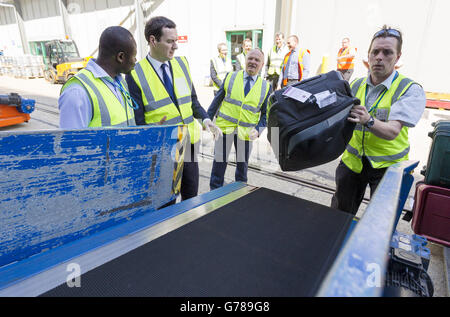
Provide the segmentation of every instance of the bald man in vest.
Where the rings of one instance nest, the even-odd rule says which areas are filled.
[[[290,35],[287,40],[287,45],[289,52],[285,55],[278,83],[278,87],[282,88],[300,81],[309,77],[310,69],[311,69],[310,62],[310,50],[299,48],[299,38],[295,35]]]
[[[128,73],[132,70],[136,61],[136,43],[131,33],[123,27],[113,26],[104,30],[100,37],[98,58],[90,60],[85,68],[80,71],[62,87],[58,102],[60,113],[60,128],[67,129],[80,129],[89,127],[120,126],[135,126],[133,108],[135,106],[130,98],[126,84],[121,75]]]
[[[336,170],[336,191],[332,198],[331,207],[353,214],[356,214],[363,199],[368,184],[372,195],[374,193],[387,168],[395,163],[407,160],[409,151],[408,129],[414,127],[420,119],[425,108],[426,100],[425,93],[420,85],[396,71],[395,66],[402,53],[402,35],[400,31],[386,26],[374,34],[368,51],[369,76],[357,79],[351,83],[352,94],[361,100],[361,105],[354,105],[347,120],[356,123],[352,137],[346,149]]]
[[[224,176],[226,169],[229,154],[233,143],[236,151],[236,160],[237,164],[235,174],[235,181],[247,182],[247,176],[248,162],[251,150],[251,142],[258,138],[266,125],[266,115],[267,101],[272,89],[270,83],[263,79],[258,75],[264,63],[264,53],[258,48],[249,51],[246,56],[246,63],[245,70],[236,71],[228,74],[208,110],[208,116],[212,119],[216,118],[216,123],[224,135],[216,141],[214,151],[214,159],[211,173],[210,186],[211,191],[224,185]]]
[[[350,39],[347,37],[342,40],[342,48],[338,51],[337,64],[337,69],[343,76],[344,80],[349,81],[353,73],[354,69],[354,59],[356,56],[356,48],[350,46]]]
[[[175,56],[175,52],[178,48],[177,42],[178,38],[176,24],[171,20],[162,16],[150,18],[145,27],[145,36],[150,48],[149,54],[137,63],[133,71],[125,77],[132,95],[139,107],[134,111],[137,125],[156,124],[164,124],[187,125],[189,136],[186,146],[181,184],[181,199],[185,200],[196,196],[198,192],[199,180],[198,153],[202,129],[202,125],[207,130],[220,131],[208,117],[206,112],[199,103],[190,73],[189,65],[185,57]]]

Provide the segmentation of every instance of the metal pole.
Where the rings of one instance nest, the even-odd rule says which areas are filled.
[[[136,34],[135,38],[137,43],[137,57],[136,55],[137,60],[139,60],[143,58],[147,53],[147,42],[145,38],[144,31],[144,15],[140,0],[135,0],[135,5],[136,27]]]
[[[72,34],[69,20],[68,16],[67,5],[67,1],[65,0],[58,0],[59,4],[60,12],[63,24],[64,30],[65,35],[66,39],[72,39]]]

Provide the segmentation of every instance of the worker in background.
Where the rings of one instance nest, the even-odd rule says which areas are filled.
[[[281,88],[286,86],[300,81],[304,79],[308,78],[310,70],[310,51],[306,49],[302,49],[298,47],[299,41],[298,37],[295,35],[290,35],[287,40],[287,45],[289,52],[285,55],[282,66],[282,71],[277,86]]]
[[[424,112],[426,101],[425,93],[420,85],[396,71],[395,66],[402,54],[402,35],[400,31],[390,28],[385,25],[381,30],[375,33],[372,39],[368,53],[368,60],[370,72],[367,77],[354,80],[351,84],[352,94],[361,100],[361,105],[354,105],[347,120],[357,123],[352,137],[346,149],[336,170],[336,191],[332,199],[331,207],[354,214],[356,214],[363,198],[367,186],[369,184],[372,196],[387,168],[400,161],[408,160],[408,154],[410,149],[408,137],[408,129],[415,126]]]
[[[288,47],[284,44],[284,34],[280,32],[275,34],[275,43],[268,55],[266,66],[266,78],[272,85],[273,89],[276,89],[278,85],[278,82],[284,58],[289,51]]]
[[[349,81],[354,71],[354,61],[356,54],[357,49],[350,46],[350,39],[345,37],[342,41],[342,46],[338,52],[337,63],[337,69],[343,76],[344,80]]]
[[[137,63],[131,74],[127,74],[126,78],[130,91],[131,96],[136,100],[138,107],[135,111],[135,117],[137,125],[156,124],[174,124],[178,125],[187,124],[189,137],[185,152],[183,171],[181,183],[181,199],[185,200],[197,196],[199,183],[199,171],[197,155],[201,136],[202,124],[207,129],[219,130],[208,117],[206,112],[201,106],[198,100],[191,76],[188,63],[185,57],[173,57],[178,47],[177,42],[178,37],[175,23],[166,17],[158,16],[150,19],[145,26],[145,36],[150,48],[149,54]]]
[[[98,58],[89,60],[87,66],[66,82],[62,88],[58,102],[60,113],[60,128],[69,129],[78,129],[90,127],[121,126],[135,126],[133,108],[135,106],[129,95],[126,84],[121,75],[129,73],[133,68],[136,62],[136,43],[131,33],[123,27],[113,26],[104,30],[100,36]]]
[[[242,46],[243,50],[242,53],[238,54],[236,58],[237,58],[235,66],[235,70],[237,71],[246,69],[245,68],[246,62],[246,56],[248,52],[252,49],[252,40],[248,38],[246,38],[243,42]]]
[[[231,60],[228,56],[228,51],[226,43],[219,43],[217,47],[219,55],[211,59],[210,68],[210,74],[213,84],[215,88],[214,95],[216,95],[227,73],[232,72],[233,68]]]
[[[237,164],[236,168],[235,177],[235,181],[247,182],[247,176],[248,162],[251,150],[251,142],[257,139],[266,125],[266,114],[267,100],[272,90],[270,83],[264,80],[258,75],[264,63],[264,54],[259,48],[251,50],[247,55],[245,70],[238,71],[228,74],[223,84],[211,104],[208,110],[208,114],[211,119],[216,118],[216,123],[223,133],[223,136],[216,141],[214,151],[214,158],[211,175],[210,184],[210,190],[223,186],[224,182],[224,176],[227,165],[228,158],[233,142],[236,152],[236,160]]]

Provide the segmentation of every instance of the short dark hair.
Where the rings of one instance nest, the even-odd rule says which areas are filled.
[[[112,26],[105,29],[102,33],[100,37],[99,44],[99,56],[106,57],[116,56],[119,52],[123,52],[127,54],[131,54],[132,47],[135,45],[135,41],[133,35],[126,29],[120,26]]]
[[[146,23],[144,32],[146,40],[149,41],[149,37],[152,35],[157,39],[155,40],[159,41],[162,35],[162,29],[164,28],[168,28],[172,29],[176,28],[176,24],[171,20],[165,17],[161,16],[157,16],[152,18]]]
[[[397,39],[397,49],[398,53],[401,53],[402,47],[402,32],[397,29],[392,28],[387,26],[388,25],[383,25],[383,27],[378,31],[374,34],[369,47],[369,54],[373,43],[373,41],[377,38],[383,37],[381,38],[393,37]]]

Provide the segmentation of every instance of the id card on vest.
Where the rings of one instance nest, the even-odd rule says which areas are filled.
[[[185,78],[175,78],[174,82],[175,84],[176,89],[177,89],[180,96],[183,96],[190,95],[190,90],[188,86]]]

